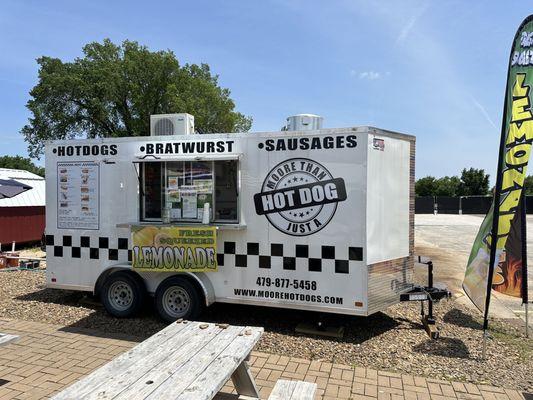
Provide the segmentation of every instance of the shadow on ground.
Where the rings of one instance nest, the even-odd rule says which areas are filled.
[[[44,289],[22,295],[15,298],[16,300],[23,301],[34,301],[46,303],[50,303],[62,305],[73,306],[82,306],[83,299],[88,297],[84,292],[74,291],[51,289],[46,288]]]
[[[397,329],[404,329],[413,330],[411,329],[418,330],[423,330],[425,329],[423,324],[418,320],[412,320],[407,318],[399,317],[395,319],[398,322],[403,324],[399,326],[398,325]]]
[[[201,314],[197,320],[208,322],[247,326],[259,326],[264,327],[265,331],[291,336],[307,336],[295,332],[296,327],[300,322],[314,323],[320,320],[323,324],[336,327],[342,325],[345,329],[344,338],[328,338],[320,337],[324,340],[360,344],[389,330],[397,328],[399,323],[382,312],[369,317],[356,317],[314,313],[312,312],[228,304],[215,304]],[[94,312],[61,329],[68,332],[83,333],[95,336],[116,338],[118,334],[128,333],[134,341],[143,340],[164,328],[167,324],[158,318],[153,305],[148,305],[137,318],[120,319],[110,316],[101,307],[95,308]]]
[[[236,325],[263,326],[267,332],[273,332],[291,336],[305,336],[295,332],[296,326],[301,323],[315,324],[320,321],[324,326],[339,327],[344,327],[344,337],[338,339],[330,338],[326,340],[359,344],[398,327],[400,323],[384,313],[378,313],[368,317],[361,317],[305,311],[241,305],[225,304],[214,305],[205,311],[200,319],[210,322],[225,323]]]
[[[228,323],[234,325],[263,326],[266,332],[272,332],[292,336],[304,336],[295,332],[296,326],[300,323],[317,323],[318,321],[327,326],[337,327],[342,326],[345,332],[344,337],[339,339],[331,338],[326,340],[359,344],[393,329],[420,329],[420,325],[416,323],[406,324],[396,320],[383,313],[378,313],[368,317],[360,317],[304,311],[241,305],[217,303],[208,308],[199,316],[198,320],[219,323]],[[144,339],[164,328],[167,324],[158,318],[152,301],[148,302],[140,315],[134,318],[122,319],[116,318],[107,314],[98,300],[80,292],[49,289],[44,289],[16,297],[20,301],[38,301],[73,307],[82,308],[85,315],[61,330],[79,333],[85,333],[96,336],[109,337],[116,337],[116,334],[127,335],[133,340]]]
[[[438,340],[433,340],[429,339],[417,345],[413,346],[413,351],[424,354],[441,356],[451,358],[460,358],[465,359],[470,358],[470,353],[465,343],[461,340],[456,338],[444,337],[440,336]]]
[[[446,313],[443,318],[443,321],[457,326],[469,328],[478,330],[482,329],[482,324],[474,319],[472,316],[465,313],[461,309],[454,308]]]

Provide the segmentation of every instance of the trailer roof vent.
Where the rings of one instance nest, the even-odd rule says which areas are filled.
[[[287,119],[287,125],[281,130],[290,131],[313,130],[322,128],[323,121],[323,117],[313,114],[296,114],[298,115],[289,116]]]
[[[194,116],[186,113],[182,113],[180,114],[159,114],[150,116],[150,132],[151,136],[185,135],[191,134],[195,134],[194,125]]]

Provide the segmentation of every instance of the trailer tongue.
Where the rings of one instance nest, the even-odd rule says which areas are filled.
[[[421,256],[417,256],[418,263],[425,264],[428,269],[428,281],[427,286],[416,285],[408,292],[400,294],[400,301],[419,301],[421,305],[421,320],[426,331],[430,338],[435,339],[439,337],[440,333],[436,324],[436,319],[434,318],[433,311],[434,302],[438,302],[442,299],[447,299],[451,298],[451,293],[444,287],[434,287],[433,274],[433,270],[434,266],[432,260],[423,260]],[[424,301],[427,301],[428,313],[425,314]]]

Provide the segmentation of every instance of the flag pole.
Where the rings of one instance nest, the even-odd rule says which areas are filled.
[[[527,197],[524,189],[523,191],[522,206],[522,211],[521,215],[522,221],[521,227],[522,231],[522,284],[521,288],[522,292],[522,301],[525,306],[525,330],[526,338],[529,338],[529,330],[528,307],[528,287],[527,260]]]
[[[506,95],[504,103],[504,110],[503,115],[498,160],[496,182],[494,190],[494,200],[492,228],[490,235],[491,241],[487,283],[485,305],[483,327],[483,337],[482,360],[485,360],[488,334],[488,316],[491,297],[493,276],[495,267],[498,238],[498,232],[500,208],[500,198],[503,176],[502,172],[503,168],[505,143],[506,137],[506,124],[507,94],[509,91],[509,79],[508,77],[506,85]],[[507,76],[509,77],[510,70],[510,62],[509,64]]]
[[[523,304],[525,304],[525,313],[526,331],[526,338],[529,338],[529,329],[528,312],[528,302],[527,302]]]
[[[489,262],[485,306],[484,314],[483,329],[482,360],[486,360],[486,350],[488,334],[488,318],[489,310],[492,288],[492,284],[495,266],[498,237],[498,230],[500,198],[500,192],[502,176],[501,172],[501,168],[503,160],[503,153],[502,149],[505,144],[505,136],[502,134],[498,164],[498,171],[494,197],[493,224],[491,234],[491,244]]]

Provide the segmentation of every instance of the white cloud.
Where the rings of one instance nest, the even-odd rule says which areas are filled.
[[[359,73],[359,79],[363,79],[374,80],[378,79],[382,76],[381,75],[379,72],[373,71],[367,71]]]
[[[367,71],[362,71],[350,70],[350,75],[358,78],[362,80],[375,80],[380,79],[385,75],[387,76],[391,73],[387,72],[384,74],[380,72],[371,70]]]

